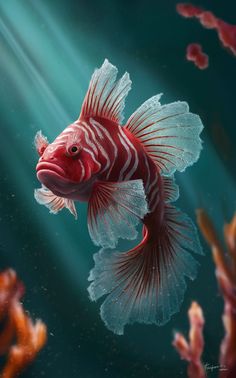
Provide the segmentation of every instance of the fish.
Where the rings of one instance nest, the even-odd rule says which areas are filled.
[[[34,196],[38,203],[44,205],[54,214],[65,208],[77,218],[76,201],[88,203],[87,221],[89,234],[92,240],[100,249],[94,256],[94,266],[89,275],[89,296],[92,301],[105,297],[100,309],[100,316],[108,329],[118,335],[123,335],[126,324],[139,323],[162,325],[169,321],[170,317],[180,309],[186,287],[186,278],[195,279],[199,263],[191,254],[203,254],[196,228],[188,216],[172,204],[179,198],[179,188],[175,181],[174,173],[178,171],[182,172],[198,160],[202,146],[200,134],[204,126],[199,116],[190,112],[187,102],[179,101],[161,105],[160,100],[162,94],[155,95],[142,104],[129,118],[123,126],[123,112],[127,95],[131,88],[131,80],[127,72],[117,81],[118,69],[106,59],[101,67],[94,71],[77,120],[68,126],[50,144],[40,130],[35,136],[35,145],[39,155],[39,159],[36,167],[37,177],[43,187],[35,190]],[[143,224],[142,240],[133,248],[127,251],[119,251],[117,245],[119,239],[135,240],[138,236],[137,225]]]

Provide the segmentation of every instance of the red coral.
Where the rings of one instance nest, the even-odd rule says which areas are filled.
[[[22,305],[19,301],[24,293],[24,286],[22,282],[18,280],[16,273],[12,269],[8,269],[0,274],[0,321],[3,322],[4,327],[0,334],[0,354],[7,354],[6,364],[1,374],[1,378],[13,378],[19,375],[25,368],[25,367],[35,359],[37,354],[42,348],[46,341],[47,333],[45,324],[38,319],[34,325],[30,317],[25,312]],[[11,345],[14,339],[16,339],[16,345]]]
[[[205,27],[207,29],[212,29],[217,28],[218,23],[218,19],[216,18],[212,12],[208,11],[204,11],[197,16],[197,17],[204,28]]]
[[[196,43],[193,43],[188,45],[186,54],[187,60],[192,61],[193,61],[196,66],[200,69],[205,69],[207,68],[209,64],[209,60],[208,55],[203,52],[202,49],[201,45]]]
[[[203,12],[203,9],[199,7],[193,5],[189,3],[178,3],[176,7],[177,12],[182,16],[188,18],[196,17]]]
[[[236,25],[231,25],[227,23],[222,20],[218,19],[218,23],[217,28],[219,38],[224,46],[230,50],[235,56],[236,54]]]
[[[219,40],[220,40],[224,47],[228,48],[236,56],[236,25],[232,25],[216,17],[211,11],[206,11],[201,8],[188,3],[179,3],[176,7],[177,12],[183,17],[192,18],[194,17],[198,19],[202,25],[204,27],[208,29],[216,29],[218,36]]]

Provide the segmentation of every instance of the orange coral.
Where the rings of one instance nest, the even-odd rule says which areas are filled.
[[[220,242],[214,227],[211,221],[204,210],[197,210],[197,218],[198,224],[206,241],[207,241],[211,248],[216,268],[216,275],[219,287],[224,300],[224,312],[222,317],[225,330],[225,335],[220,347],[219,366],[219,378],[236,378],[236,213],[230,224],[224,225],[224,235],[227,248],[226,254]],[[188,343],[182,334],[176,333],[173,344],[182,358],[189,362],[188,369],[188,378],[200,378],[207,377],[200,359],[203,349],[204,342],[202,332],[204,321],[201,307],[194,302],[189,310],[190,326],[190,342]]]
[[[193,302],[188,312],[189,320],[190,322],[189,343],[181,333],[176,333],[173,343],[174,346],[180,355],[181,358],[189,362],[188,369],[188,378],[205,378],[206,376],[204,367],[201,361],[201,356],[203,351],[204,343],[203,333],[204,319],[201,307],[195,302]]]
[[[0,354],[4,354],[8,353],[6,364],[1,374],[1,378],[12,378],[18,376],[25,368],[29,364],[34,360],[37,354],[45,344],[47,336],[47,332],[45,324],[38,319],[34,325],[30,317],[25,312],[22,305],[19,301],[24,293],[24,285],[17,277],[16,273],[12,269],[8,269],[0,274],[0,321],[4,323],[4,327],[0,335]],[[16,339],[16,345],[11,345],[14,339]]]
[[[211,247],[214,261],[216,266],[216,275],[218,282],[224,301],[224,307],[223,322],[225,330],[225,336],[221,344],[219,361],[222,368],[220,375],[220,378],[227,378],[236,377],[236,213],[235,215],[230,223],[224,226],[224,235],[227,248],[227,253],[225,253],[224,249],[221,245],[216,232],[212,223],[205,212],[200,209],[197,213],[198,224],[206,240]]]

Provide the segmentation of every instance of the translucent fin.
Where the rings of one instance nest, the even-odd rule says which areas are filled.
[[[36,200],[39,204],[44,205],[50,210],[50,213],[56,214],[61,210],[66,207],[71,213],[71,214],[75,216],[75,219],[77,219],[77,212],[75,206],[74,201],[69,199],[63,198],[55,195],[49,190],[45,187],[43,185],[43,187],[34,191],[34,196]]]
[[[166,209],[164,225],[154,240],[153,234],[151,239],[148,232],[144,232],[144,239],[137,247],[127,253],[114,252],[108,249],[102,249],[94,255],[95,267],[90,271],[89,281],[92,281],[88,289],[91,300],[97,300],[104,295],[108,295],[101,306],[101,316],[108,329],[119,335],[123,334],[125,325],[136,322],[150,324],[164,325],[174,313],[178,311],[182,302],[186,288],[185,276],[193,280],[197,275],[198,262],[191,256],[190,252],[203,253],[194,226],[189,218],[174,207],[167,206]]]
[[[40,157],[43,153],[49,144],[49,143],[46,137],[42,134],[41,130],[37,132],[35,136],[34,143],[37,151]]]
[[[131,81],[128,72],[124,74],[121,79],[116,82],[116,77],[118,72],[117,68],[110,63],[106,58],[103,65],[93,73],[86,96],[83,103],[80,118],[87,117],[99,117],[108,119],[118,123],[122,122],[123,117],[122,113],[125,105],[125,99],[131,87]]]
[[[177,184],[175,183],[174,176],[170,177],[168,177],[162,176],[163,181],[164,185],[164,201],[167,202],[172,202],[176,201],[179,197],[179,188]]]
[[[142,180],[133,180],[129,181],[115,183],[107,182],[101,182],[94,185],[93,191],[89,201],[88,212],[88,227],[90,235],[94,243],[100,246],[114,248],[119,238],[123,238],[132,240],[137,237],[136,225],[138,224],[140,219],[144,217],[148,211]]]
[[[203,128],[202,123],[198,115],[190,113],[187,102],[176,102],[165,105],[161,105],[159,101],[161,95],[157,95],[149,99],[142,105],[136,111],[129,119],[127,123],[126,128],[135,135],[144,146],[146,150],[156,163],[163,174],[168,175],[173,174],[176,170],[183,171],[187,167],[197,161],[201,148],[201,140],[199,136]]]

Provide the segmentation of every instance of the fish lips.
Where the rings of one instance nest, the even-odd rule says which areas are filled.
[[[54,194],[59,195],[67,195],[76,191],[78,187],[78,183],[67,178],[66,177],[66,172],[61,167],[56,164],[51,163],[47,162],[39,162],[36,168],[37,176],[37,177],[40,182],[54,193]]]

